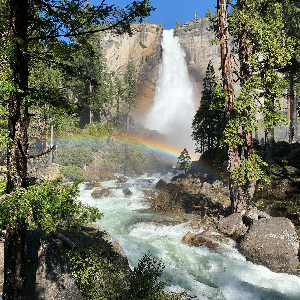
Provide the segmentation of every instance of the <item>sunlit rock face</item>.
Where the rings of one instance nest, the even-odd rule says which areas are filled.
[[[119,35],[113,31],[109,31],[101,36],[101,40],[104,54],[107,60],[110,71],[117,72],[121,77],[130,58],[134,63],[139,74],[138,95],[135,106],[133,109],[132,114],[136,121],[141,122],[147,114],[152,105],[156,90],[156,86],[162,55],[161,43],[162,37],[162,26],[155,24],[144,24],[146,23],[132,25],[132,37],[127,34]]]
[[[201,96],[201,92],[203,88],[203,80],[205,76],[207,65],[211,59],[217,75],[220,62],[220,45],[210,45],[209,41],[216,36],[214,36],[214,32],[206,30],[211,26],[208,18],[200,18],[196,21],[191,21],[184,25],[179,27],[174,30],[174,35],[179,37],[179,41],[183,50],[185,51],[186,55],[186,61],[190,78],[194,85],[196,94],[196,98],[200,101]]]

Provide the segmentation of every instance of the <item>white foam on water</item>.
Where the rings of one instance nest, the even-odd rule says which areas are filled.
[[[249,262],[237,249],[234,240],[229,244],[221,244],[220,248],[213,251],[204,246],[194,247],[182,244],[181,239],[190,229],[187,223],[168,226],[159,221],[171,221],[171,216],[158,213],[154,213],[147,209],[149,205],[145,203],[142,197],[142,189],[151,185],[147,179],[154,179],[155,183],[159,177],[145,175],[137,178],[132,178],[125,184],[117,186],[114,181],[101,182],[102,187],[116,187],[115,196],[99,199],[94,199],[90,196],[92,191],[81,190],[81,200],[91,205],[96,205],[105,216],[97,224],[118,239],[125,251],[131,266],[135,267],[142,256],[149,251],[155,257],[162,260],[165,266],[164,278],[172,276],[168,289],[173,290],[180,288],[188,291],[198,299],[221,300],[300,300],[300,278],[294,275],[275,273],[264,267]],[[128,186],[134,194],[130,196],[125,196],[122,191],[124,186]],[[129,201],[133,203],[128,206]]]

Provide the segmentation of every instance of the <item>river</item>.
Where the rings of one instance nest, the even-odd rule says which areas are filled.
[[[101,229],[105,229],[120,242],[128,258],[131,267],[137,266],[138,261],[148,251],[157,258],[162,260],[165,266],[164,277],[172,276],[168,289],[172,290],[185,289],[192,295],[198,296],[196,299],[223,300],[300,300],[300,280],[298,276],[280,273],[275,273],[262,266],[256,265],[246,260],[244,256],[238,252],[235,242],[231,240],[216,250],[209,250],[206,246],[192,247],[181,243],[182,238],[190,229],[189,222],[175,224],[176,216],[151,211],[149,204],[143,199],[143,189],[153,187],[162,175],[156,174],[151,176],[145,175],[135,178],[130,178],[128,182],[119,186],[115,184],[115,180],[111,181],[101,182],[102,188],[114,187],[115,196],[95,200],[91,196],[91,190],[84,190],[84,183],[81,187],[80,200],[91,205],[96,205],[105,216],[97,224]],[[125,186],[129,187],[133,194],[129,196],[125,196],[122,191]],[[167,176],[171,177],[171,172]]]

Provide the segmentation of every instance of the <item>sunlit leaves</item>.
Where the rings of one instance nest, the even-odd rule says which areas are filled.
[[[61,183],[61,178],[53,181],[41,183],[40,185],[34,185],[30,186],[26,189],[22,188],[17,189],[14,193],[2,196],[0,202],[0,222],[2,226],[20,221],[24,218],[28,223],[30,228],[36,228],[38,227],[48,232],[54,231],[56,227],[65,227],[72,226],[79,227],[89,222],[94,222],[98,219],[100,219],[102,215],[97,208],[86,205],[77,200],[78,193],[78,183],[63,185]]]

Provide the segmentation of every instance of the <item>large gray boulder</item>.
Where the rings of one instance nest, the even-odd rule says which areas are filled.
[[[160,179],[156,184],[156,188],[159,189],[164,189],[168,188],[168,184],[172,183],[171,182],[171,179],[167,177],[164,177]]]
[[[104,189],[100,189],[94,190],[91,194],[91,196],[95,199],[97,199],[105,197],[113,196],[113,192],[108,188],[106,189],[102,188]]]
[[[263,218],[271,218],[271,216],[265,212],[258,210],[257,207],[253,207],[244,214],[242,218],[245,225],[249,226],[253,224],[253,221]]]
[[[226,235],[230,236],[234,234],[234,233],[242,228],[243,228],[243,222],[241,214],[237,213],[234,213],[229,216],[220,220],[218,226],[219,231]]]
[[[274,272],[279,272],[296,273],[299,262],[297,257],[299,246],[298,236],[295,231],[294,226],[289,219],[282,217],[264,218],[258,220],[254,220],[252,225],[240,242],[240,251],[250,260],[258,264],[264,265]]]
[[[27,259],[28,263],[27,270],[27,293],[26,300],[50,300],[54,299],[67,300],[83,300],[82,295],[73,278],[67,261],[54,241],[40,230],[37,229],[32,231],[28,231],[27,240]]]

